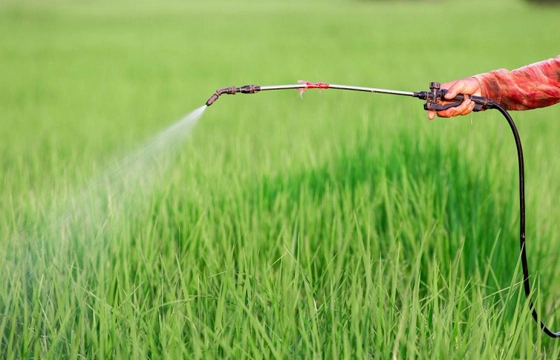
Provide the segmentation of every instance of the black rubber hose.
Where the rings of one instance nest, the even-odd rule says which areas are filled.
[[[544,333],[553,338],[560,338],[560,332],[554,332],[547,327],[539,318],[533,302],[531,298],[531,290],[529,276],[529,272],[527,260],[526,240],[525,231],[525,197],[524,174],[524,160],[522,146],[519,134],[516,126],[510,114],[501,106],[493,101],[490,107],[498,110],[507,120],[511,129],[515,139],[518,158],[519,172],[519,192],[520,214],[520,247],[523,275],[523,281],[524,291],[527,298],[528,299],[534,320],[539,324]]]

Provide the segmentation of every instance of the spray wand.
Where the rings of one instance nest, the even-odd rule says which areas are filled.
[[[540,326],[543,332],[553,338],[560,338],[560,332],[553,332],[540,320],[531,297],[531,291],[526,250],[525,221],[525,198],[524,175],[524,161],[521,140],[515,124],[510,114],[500,105],[491,99],[479,96],[459,94],[452,99],[445,99],[446,89],[441,89],[439,82],[431,82],[429,91],[412,92],[355,86],[331,84],[319,82],[315,83],[300,80],[298,84],[263,86],[255,85],[235,86],[219,89],[206,101],[206,106],[211,106],[222,94],[234,95],[238,93],[245,94],[253,94],[259,92],[277,90],[299,89],[301,95],[308,89],[331,89],[366,92],[413,97],[425,101],[424,110],[442,111],[460,105],[466,97],[475,103],[474,112],[490,109],[496,109],[504,116],[509,125],[515,140],[518,160],[520,224],[520,247],[522,266],[524,291],[529,303],[533,318]]]
[[[297,84],[265,86],[253,85],[247,85],[239,87],[233,86],[219,89],[207,100],[206,105],[211,106],[222,94],[234,95],[238,93],[245,94],[252,94],[264,91],[298,89],[302,93],[308,89],[331,89],[366,92],[405,96],[418,98],[427,102],[424,105],[425,110],[432,110],[436,111],[445,110],[459,105],[463,102],[465,95],[459,94],[452,100],[445,99],[446,103],[444,104],[439,101],[444,100],[444,96],[448,91],[445,89],[440,89],[440,84],[436,82],[430,83],[430,91],[411,92],[394,90],[344,85],[321,83],[313,83],[305,81],[301,81]],[[475,96],[468,97],[476,104],[474,111],[492,108],[493,101],[487,98]]]

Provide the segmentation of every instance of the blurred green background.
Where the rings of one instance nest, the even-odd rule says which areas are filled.
[[[271,1],[216,1],[208,2],[178,1],[4,1],[0,2],[0,222],[2,270],[0,297],[0,333],[4,358],[264,358],[414,358],[511,358],[558,357],[560,346],[543,335],[531,318],[519,285],[517,189],[515,147],[504,119],[491,111],[458,119],[428,121],[420,101],[392,96],[330,91],[307,91],[302,102],[296,90],[222,98],[209,109],[179,152],[169,151],[169,165],[154,170],[159,178],[147,188],[132,188],[121,195],[122,207],[109,214],[91,209],[94,225],[65,231],[59,220],[47,225],[51,208],[81,189],[93,193],[88,183],[106,168],[203,103],[217,88],[253,83],[263,85],[294,83],[298,79],[411,91],[425,90],[431,80],[443,82],[498,68],[511,69],[559,55],[560,8],[534,7],[523,1]],[[555,305],[560,289],[556,283],[558,232],[560,106],[514,114],[524,142],[527,166],[529,268],[540,286],[536,305],[550,324],[560,317]]]

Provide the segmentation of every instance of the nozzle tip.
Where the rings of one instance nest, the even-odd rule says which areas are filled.
[[[206,102],[206,106],[210,106],[211,105],[217,100],[219,96],[216,93],[212,95]]]

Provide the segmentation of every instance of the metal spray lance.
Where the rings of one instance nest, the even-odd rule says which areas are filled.
[[[473,111],[477,112],[488,109],[496,109],[504,116],[509,125],[515,140],[518,160],[520,224],[520,247],[523,275],[523,287],[534,319],[540,326],[544,333],[553,338],[560,338],[560,332],[553,332],[540,320],[531,297],[531,291],[527,261],[525,231],[525,197],[524,174],[524,161],[521,140],[515,124],[509,113],[500,105],[491,99],[479,96],[459,94],[452,99],[445,99],[446,89],[440,89],[440,83],[430,82],[429,91],[410,92],[394,90],[324,83],[320,82],[316,83],[301,81],[297,84],[267,86],[249,85],[238,87],[233,86],[219,89],[207,100],[206,105],[211,106],[222,94],[234,95],[238,93],[245,94],[252,94],[264,91],[298,89],[302,93],[309,89],[330,89],[376,93],[413,97],[425,101],[423,109],[437,111],[445,110],[460,105],[467,98],[476,103]]]
[[[465,95],[460,94],[451,100],[444,99],[445,94],[447,93],[447,89],[440,89],[440,84],[436,82],[430,83],[430,91],[425,91],[413,92],[354,86],[323,83],[322,82],[314,83],[304,81],[296,84],[264,86],[254,85],[247,85],[239,87],[233,86],[219,89],[207,100],[206,105],[211,106],[222,94],[234,95],[238,93],[245,94],[252,94],[265,91],[294,89],[298,89],[302,92],[308,89],[330,89],[365,92],[414,97],[427,101],[424,105],[425,110],[431,110],[438,111],[447,109],[457,106],[463,102]],[[491,108],[492,100],[487,98],[476,96],[468,96],[476,104],[474,111],[478,111]],[[445,104],[440,101],[445,100]]]

